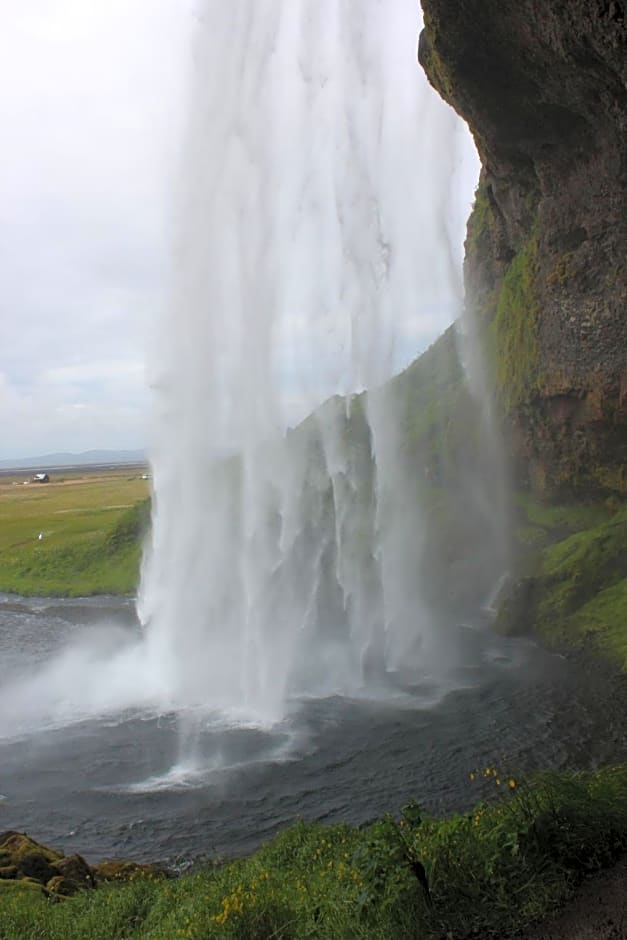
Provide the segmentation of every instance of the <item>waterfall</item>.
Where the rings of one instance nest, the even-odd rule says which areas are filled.
[[[291,695],[347,692],[421,660],[430,642],[429,612],[420,595],[418,574],[424,545],[416,480],[424,471],[407,453],[387,380],[458,314],[461,290],[448,232],[458,224],[465,207],[452,207],[452,177],[461,148],[469,148],[458,118],[433,94],[415,61],[419,24],[416,0],[232,0],[205,0],[198,10],[177,207],[173,277],[150,371],[158,405],[152,455],[154,487],[152,540],[144,560],[139,611],[146,630],[147,654],[157,663],[167,697],[176,705],[198,705],[260,721],[276,721]]]

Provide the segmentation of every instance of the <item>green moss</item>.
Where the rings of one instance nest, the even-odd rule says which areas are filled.
[[[540,379],[538,361],[537,328],[538,309],[534,286],[538,249],[538,235],[536,227],[532,235],[511,262],[505,275],[499,296],[494,322],[492,326],[496,364],[495,376],[497,388],[506,413],[530,399],[538,387]]]
[[[449,68],[438,51],[438,37],[436,19],[425,9],[423,34],[420,46],[420,62],[431,84],[445,101],[455,107],[454,81]]]
[[[482,177],[476,190],[474,203],[468,220],[465,246],[467,255],[474,254],[492,232],[494,228],[494,217],[488,194],[488,189],[486,179]]]
[[[26,855],[36,854],[51,863],[58,861],[63,857],[60,852],[37,842],[25,834],[14,831],[5,832],[0,843],[0,848],[3,858],[8,858],[12,864],[18,867]]]
[[[599,501],[585,504],[579,503],[560,504],[541,502],[530,493],[526,492],[519,492],[516,496],[515,502],[526,524],[542,529],[548,534],[557,531],[562,539],[566,536],[601,524],[609,520],[621,506]]]
[[[600,489],[611,492],[627,494],[627,466],[623,465],[606,466],[600,465],[593,468],[592,476]]]
[[[535,626],[542,637],[550,644],[576,647],[590,643],[609,656],[623,668],[627,668],[627,522],[627,508],[622,508],[607,522],[568,537],[547,548],[542,555],[541,571],[536,583],[536,595]]]
[[[583,589],[586,584],[595,585],[600,579],[604,579],[614,570],[618,571],[623,563],[627,565],[627,561],[620,557],[623,551],[627,560],[627,509],[623,509],[615,514],[608,522],[580,532],[550,547],[545,553],[543,567],[544,574],[561,578],[568,578]]]
[[[623,670],[627,671],[627,578],[623,578],[615,584],[601,591],[578,611],[574,619],[574,624],[579,634],[598,643],[612,654]]]
[[[551,272],[547,275],[547,284],[553,287],[564,288],[567,284],[576,274],[576,270],[574,267],[574,252],[567,252],[558,257]]]
[[[516,501],[519,517],[516,531],[519,553],[518,564],[519,578],[501,605],[496,620],[498,632],[514,634],[536,631],[549,646],[564,649],[592,646],[627,671],[627,506],[616,499],[601,501],[585,505],[550,505],[539,502],[527,494],[519,494]]]
[[[467,452],[478,446],[479,418],[477,407],[468,390],[458,352],[456,326],[451,326],[422,356],[388,384],[389,391],[395,400],[395,413],[399,416],[403,448],[407,453],[419,455],[426,465],[438,473],[446,467],[448,472],[458,465],[457,458],[460,450]]]

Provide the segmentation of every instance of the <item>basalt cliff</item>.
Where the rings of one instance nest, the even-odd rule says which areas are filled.
[[[434,88],[470,125],[482,162],[481,180],[467,232],[465,270],[467,304],[475,317],[517,478],[543,496],[595,496],[627,492],[627,236],[627,30],[625,3],[609,0],[422,0],[425,24],[419,40],[419,60]]]

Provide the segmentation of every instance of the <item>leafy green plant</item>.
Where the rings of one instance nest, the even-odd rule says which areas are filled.
[[[427,904],[432,904],[426,872],[417,852],[414,836],[422,821],[422,814],[418,804],[413,801],[403,807],[398,823],[391,815],[387,815],[379,822],[370,827],[368,837],[360,842],[353,856],[353,864],[360,873],[363,885],[358,902],[363,913],[375,905],[380,909],[400,903],[404,894],[421,892]]]

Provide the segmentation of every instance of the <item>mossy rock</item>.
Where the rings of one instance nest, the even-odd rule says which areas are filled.
[[[126,860],[111,860],[102,862],[93,866],[92,870],[98,882],[127,882],[139,880],[156,880],[168,878],[170,874],[164,869],[155,865],[138,863]]]
[[[541,583],[539,579],[531,577],[524,577],[513,584],[502,603],[499,605],[493,625],[495,631],[503,635],[510,635],[514,636],[528,634],[532,627],[535,614],[538,595],[541,590]]]
[[[533,571],[513,585],[508,595],[500,605],[495,624],[499,632],[516,634],[535,631],[549,646],[562,649],[592,647],[609,657],[627,672],[627,507],[620,508],[603,521],[563,537],[563,527],[567,521],[571,524],[596,521],[599,517],[598,507],[580,507],[568,514],[562,506],[544,511],[547,544],[539,554]],[[551,543],[551,533],[562,530],[562,537]]]
[[[623,670],[627,672],[627,577],[598,592],[593,598],[580,608],[574,618],[574,625],[579,634],[587,641],[598,643],[611,650],[613,657],[619,664]]]
[[[539,240],[537,226],[525,244],[512,260],[505,275],[498,300],[496,315],[493,326],[496,361],[496,384],[504,411],[509,412],[531,398],[537,392],[540,382],[537,331],[538,307],[536,295],[537,263]]]
[[[41,884],[47,883],[55,874],[55,870],[45,856],[38,852],[27,852],[22,855],[18,865],[20,877],[31,878]]]
[[[34,855],[43,859],[51,865],[63,859],[63,853],[40,844],[25,834],[11,830],[0,833],[0,856],[3,860],[8,859],[8,864],[13,864],[21,869],[21,862],[25,857]]]
[[[62,859],[61,853],[37,842],[26,835],[15,831],[9,831],[0,834],[0,859],[3,863],[0,869],[2,873],[2,880],[20,880],[30,879],[42,886],[59,873],[54,869],[54,864]]]
[[[65,857],[53,864],[53,867],[58,874],[56,877],[61,876],[66,887],[63,893],[74,893],[79,890],[92,889],[96,886],[96,882],[94,874],[91,868],[79,854]]]
[[[46,885],[46,890],[51,898],[64,899],[77,893],[79,889],[73,882],[65,878],[61,875],[57,875],[51,879]]]

